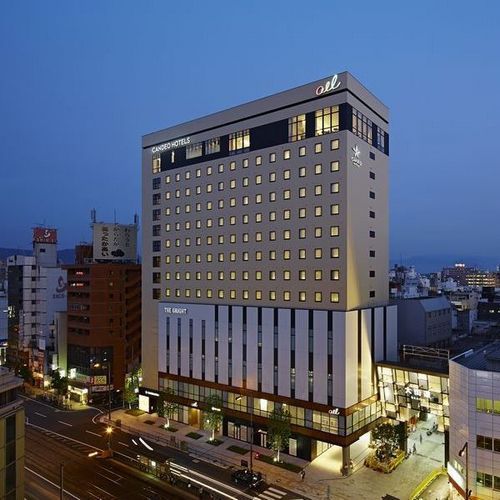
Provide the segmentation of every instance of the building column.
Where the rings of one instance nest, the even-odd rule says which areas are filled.
[[[341,471],[343,476],[348,476],[350,472],[350,445],[342,448],[342,469]]]

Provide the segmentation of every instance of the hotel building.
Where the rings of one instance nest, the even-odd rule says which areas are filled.
[[[340,446],[344,465],[350,460],[350,446],[368,433],[383,412],[378,396],[375,361],[397,359],[397,307],[388,305],[388,166],[389,144],[387,108],[349,73],[343,73],[144,136],[142,153],[143,207],[142,328],[144,383],[140,400],[152,411],[157,390],[170,387],[181,406],[177,419],[195,426],[202,425],[201,411],[208,395],[218,394],[223,402],[224,435],[266,446],[266,419],[274,407],[286,406],[292,415],[292,433],[287,452],[310,460],[330,446]]]

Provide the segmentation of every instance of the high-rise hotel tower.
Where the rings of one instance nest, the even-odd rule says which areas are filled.
[[[142,316],[144,387],[141,391],[141,405],[153,408],[157,391],[169,386],[180,404],[178,419],[196,426],[202,425],[201,411],[208,396],[216,393],[223,402],[223,434],[259,445],[267,445],[267,417],[274,407],[285,406],[292,416],[292,434],[287,452],[310,460],[331,445],[341,446],[343,463],[349,462],[350,446],[367,433],[381,415],[374,362],[396,356],[396,308],[388,305],[388,164],[389,144],[387,108],[349,73],[340,74],[144,136],[142,156],[143,231]]]

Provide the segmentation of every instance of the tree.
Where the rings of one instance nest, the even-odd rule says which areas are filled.
[[[138,399],[137,393],[138,393],[140,382],[142,378],[142,369],[138,368],[133,370],[130,375],[126,377],[123,398],[125,403],[127,403],[130,409],[132,405],[136,403]]]
[[[68,377],[61,377],[59,370],[54,370],[52,373],[52,377],[51,388],[57,391],[58,395],[63,396],[67,395],[68,389]]]
[[[388,422],[377,425],[372,431],[372,440],[376,447],[375,455],[378,460],[382,462],[390,460],[399,447],[399,433],[395,426]]]
[[[158,416],[166,418],[165,428],[169,429],[170,425],[170,419],[173,418],[179,407],[177,403],[172,400],[172,396],[174,395],[174,391],[168,386],[164,391],[161,391],[157,403],[157,410]]]
[[[205,419],[206,427],[211,430],[211,434],[210,441],[213,441],[215,438],[215,433],[219,428],[223,420],[222,405],[222,401],[220,397],[216,394],[210,394],[205,400],[206,407],[205,412]]]
[[[282,407],[275,407],[270,414],[268,428],[271,447],[277,454],[277,461],[280,462],[280,451],[282,451],[288,443],[289,438],[291,434],[291,417],[290,412]]]
[[[20,367],[19,372],[19,376],[20,376],[25,380],[23,381],[32,385],[34,380],[33,379],[33,374],[30,368],[25,364]]]

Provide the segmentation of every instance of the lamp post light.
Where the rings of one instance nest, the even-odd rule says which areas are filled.
[[[110,454],[111,452],[111,437],[113,430],[114,429],[110,426],[109,425],[106,429],[106,433],[108,437],[108,450]]]
[[[254,438],[253,417],[253,407],[252,405],[250,412],[250,435],[251,433],[250,440],[250,471],[252,474],[253,470],[253,442]],[[239,396],[235,398],[235,401],[241,401],[242,397],[243,396]],[[252,400],[253,402],[253,397]]]
[[[469,500],[471,492],[470,490],[469,492],[469,481],[468,460],[468,442],[466,442],[458,454],[461,458],[465,453],[465,482],[466,480],[465,489],[465,500]]]

